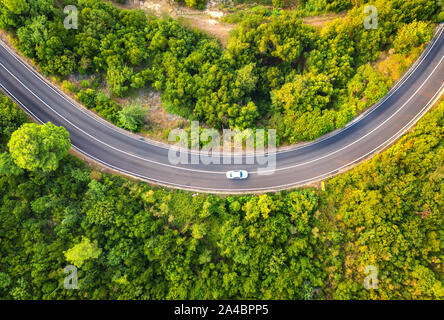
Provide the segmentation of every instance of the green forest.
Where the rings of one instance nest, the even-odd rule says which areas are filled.
[[[106,92],[93,85],[87,88],[77,88],[68,82],[64,82],[64,88],[73,92],[81,103],[117,125],[132,131],[138,131],[143,124],[141,110],[123,110],[114,99],[127,96],[135,89],[151,88],[162,93],[162,102],[169,112],[194,120],[199,120],[214,128],[261,128],[276,129],[280,145],[315,139],[324,134],[342,127],[363,110],[383,97],[406,68],[402,61],[413,61],[434,34],[434,22],[442,21],[442,14],[435,0],[377,0],[370,3],[378,8],[378,29],[364,29],[363,22],[367,16],[364,7],[369,1],[326,0],[301,2],[302,10],[284,10],[248,15],[242,18],[231,35],[227,48],[223,48],[218,40],[198,31],[184,26],[174,19],[159,19],[140,10],[123,10],[101,0],[0,0],[0,29],[6,30],[21,53],[35,62],[45,74],[56,76],[62,82],[71,74],[90,75],[93,84],[106,83]],[[301,18],[306,11],[338,11],[350,8],[346,18],[334,20],[321,29],[303,23]],[[79,14],[78,29],[68,29],[64,27],[66,5],[75,5]],[[389,56],[381,61],[383,55]]]
[[[444,201],[444,100],[423,117],[415,128],[389,149],[349,172],[328,180],[325,192],[313,187],[271,194],[220,197],[166,189],[102,173],[86,166],[78,159],[66,153],[70,145],[65,129],[29,123],[26,117],[7,97],[0,96],[0,298],[5,299],[353,299],[444,299],[442,254]],[[72,264],[79,269],[79,290],[67,290],[63,288],[64,268]],[[375,265],[378,271],[379,283],[377,290],[363,288],[366,265]]]

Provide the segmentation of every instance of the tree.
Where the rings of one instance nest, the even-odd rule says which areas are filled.
[[[2,0],[3,4],[13,13],[18,15],[26,12],[29,10],[29,6],[26,0]]]
[[[285,7],[285,0],[272,0],[273,7],[276,8],[281,8]]]
[[[102,251],[98,246],[96,242],[92,242],[86,237],[82,236],[81,242],[65,252],[65,256],[68,261],[72,263],[77,267],[81,267],[85,261],[98,258]]]
[[[41,125],[30,123],[23,125],[11,135],[11,138],[8,144],[9,150],[14,161],[20,168],[32,171],[40,170],[46,173],[57,169],[60,160],[66,156],[71,146],[68,131],[62,127],[57,127],[49,122],[47,124]]]
[[[130,67],[126,66],[118,65],[111,65],[107,72],[107,80],[109,84],[111,93],[117,97],[122,97],[128,92],[129,88],[127,84],[131,79],[133,75],[133,71]]]
[[[0,175],[19,175],[23,173],[23,170],[15,164],[10,154],[6,152],[1,154],[0,155]]]
[[[406,25],[399,30],[396,37],[394,41],[394,47],[397,52],[404,53],[409,53],[410,50],[415,47],[418,47],[423,44],[429,42],[433,35],[433,30],[432,26],[428,23],[420,21],[415,21]]]
[[[249,64],[238,70],[237,69],[236,82],[236,86],[246,93],[250,93],[251,92],[256,88],[256,84],[258,80],[258,78],[254,73],[254,66],[253,64]]]
[[[309,74],[302,76],[296,76],[292,81],[287,83],[278,90],[273,91],[271,94],[273,105],[276,111],[283,111],[288,113],[301,110],[304,111],[312,111],[316,109],[324,109],[329,104],[333,90],[329,77],[322,74]]]
[[[4,151],[6,146],[5,147],[4,142],[9,141],[11,134],[27,121],[27,119],[23,112],[16,107],[7,97],[0,94],[0,140],[2,143],[0,146],[0,152]]]

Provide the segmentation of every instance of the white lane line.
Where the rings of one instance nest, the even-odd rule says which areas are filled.
[[[259,188],[241,189],[219,189],[200,187],[193,187],[188,185],[184,185],[166,182],[148,177],[118,168],[103,161],[87,154],[86,155],[97,161],[118,171],[140,178],[149,182],[153,182],[165,185],[179,188],[190,189],[194,191],[214,191],[231,193],[236,192],[254,192],[267,190],[286,189],[311,182],[317,181],[322,178],[331,176],[332,174],[350,166],[353,164],[358,162],[385,146],[381,145],[357,159],[339,168],[318,176],[292,183],[276,186]],[[397,133],[390,138],[385,145],[398,138],[401,133],[408,129],[411,125],[419,120],[423,112],[433,104],[437,99],[444,87],[444,83],[439,90],[432,98],[415,118],[411,120],[408,124],[404,126],[402,130]]]
[[[280,151],[276,153],[277,155],[298,150],[312,146],[327,140],[348,129],[360,122],[377,109],[394,94],[399,90],[402,86],[414,73],[428,56],[438,42],[439,38],[444,33],[444,27],[440,26],[440,30],[437,31],[432,41],[434,41],[430,47],[426,48],[426,54],[422,54],[420,58],[415,62],[415,66],[409,71],[408,75],[401,80],[385,97],[366,113],[357,121],[352,122],[351,124],[324,139],[320,138],[316,141],[305,145],[287,150]],[[107,127],[120,134],[139,142],[145,143],[151,146],[154,146],[159,148],[168,149],[168,147],[161,145],[153,144],[143,140],[140,140],[123,133],[110,125],[107,121],[103,122],[99,120],[81,108],[78,107],[74,104],[66,97],[60,93],[58,89],[51,85],[30,67],[19,59],[9,47],[0,40],[0,45],[8,51],[11,56],[27,69],[40,81],[71,105],[98,123]],[[246,155],[242,158],[246,158],[255,157]],[[196,153],[189,149],[189,153],[194,154]],[[232,156],[227,156],[221,155],[221,157],[230,157]]]
[[[13,97],[14,100],[24,108],[29,115],[30,115],[35,119],[42,124],[45,123],[39,119],[36,115],[23,104],[18,100],[15,99],[17,98],[13,95],[11,93],[6,87],[4,87],[2,83],[0,83],[0,87],[10,96]]]
[[[171,168],[193,172],[217,174],[225,174],[224,172],[218,171],[201,170],[189,168],[185,168],[163,163],[148,159],[122,150],[112,146],[96,138],[80,128],[63,116],[50,106],[33,92],[0,62],[0,64],[10,75],[48,108],[58,115],[62,119],[69,123],[72,126],[92,139],[116,151],[134,158],[151,163],[164,166]],[[366,134],[353,142],[341,148],[323,156],[312,160],[290,166],[268,170],[263,170],[262,173],[287,170],[306,165],[325,159],[346,149],[364,139],[377,130],[389,121],[405,107],[417,94],[424,86],[436,71],[444,59],[444,55],[428,76],[408,100],[389,117],[376,127]],[[259,171],[252,171],[251,174],[257,174]]]
[[[47,107],[72,126],[92,139],[116,151],[137,159],[158,165],[166,166],[167,167],[182,170],[193,172],[219,174],[225,174],[224,172],[218,171],[201,170],[189,168],[185,168],[159,162],[152,160],[124,151],[102,141],[91,135],[67,119],[50,106],[33,92],[0,62],[0,65],[18,82]],[[419,92],[433,75],[440,66],[444,58],[444,55],[428,76],[418,88],[403,105],[399,108],[389,117],[369,132],[351,143],[343,147],[321,157],[308,161],[285,167],[262,171],[263,173],[287,170],[307,165],[324,159],[332,156],[350,147],[364,139],[383,126],[401,111]],[[251,174],[257,174],[259,171],[252,171]]]
[[[278,154],[294,151],[313,146],[319,143],[326,141],[347,130],[351,128],[362,121],[368,116],[375,111],[380,107],[401,88],[404,83],[409,79],[422,64],[422,62],[426,59],[437,43],[444,31],[444,23],[437,31],[434,36],[431,43],[426,47],[424,51],[419,57],[416,62],[412,65],[403,78],[389,91],[387,95],[383,97],[380,101],[375,104],[367,109],[367,111],[353,119],[345,126],[341,129],[325,138],[321,137],[314,141],[310,143],[297,147],[291,148],[287,150],[279,151]]]
[[[178,167],[176,166],[158,162],[153,160],[147,159],[119,149],[108,144],[96,138],[77,126],[68,119],[64,117],[50,106],[27,87],[0,62],[0,66],[4,68],[11,76],[25,88],[36,98],[42,103],[49,109],[73,127],[87,136],[109,148],[121,153],[137,159],[155,164],[177,169],[196,172],[207,173],[221,174],[225,174],[224,172],[199,170],[187,168]],[[22,105],[24,104],[16,97],[7,90],[10,95]],[[2,85],[3,89],[5,87]]]
[[[0,65],[15,79],[35,97],[56,114],[78,130],[94,140],[116,151],[138,159],[140,160],[149,162],[155,164],[177,169],[193,172],[216,174],[224,174],[224,172],[216,171],[200,170],[188,168],[184,168],[162,163],[141,157],[114,147],[96,138],[80,128],[64,117],[45,102],[33,92],[0,62]],[[444,58],[443,56],[433,70],[421,85],[409,99],[393,114],[375,128],[357,140],[333,152],[321,157],[305,162],[282,168],[277,168],[273,170],[264,170],[264,172],[273,172],[287,170],[306,165],[316,162],[329,157],[357,143],[371,134],[393,118],[398,113],[403,109],[424,86],[426,83],[437,70]],[[251,174],[257,174],[258,171],[252,171]],[[13,98],[18,100],[14,95]]]
[[[324,159],[346,149],[364,139],[383,126],[407,106],[409,103],[418,93],[424,86],[436,71],[444,59],[444,56],[443,56],[430,74],[422,84],[407,101],[390,116],[381,123],[379,125],[363,136],[351,143],[324,156],[302,163],[297,164],[290,166],[281,168],[277,168],[274,170],[264,170],[261,172],[266,172],[286,170],[305,165]],[[381,145],[385,144],[387,141],[386,139]]]
[[[259,188],[241,189],[219,189],[200,187],[196,187],[168,182],[152,178],[128,171],[117,167],[98,159],[77,147],[73,146],[74,149],[96,161],[112,169],[144,180],[148,182],[152,182],[167,186],[198,191],[221,192],[233,193],[234,192],[252,192],[268,190],[289,188],[293,187],[321,179],[321,178],[328,177],[334,173],[346,168],[355,163],[358,162],[379,149],[383,147],[383,144],[380,147],[376,148],[359,158],[339,168],[318,176],[292,183],[276,186]],[[389,139],[388,142],[389,143],[398,137],[401,133],[409,128],[412,124],[420,119],[423,112],[435,102],[440,94],[444,87],[444,83],[441,88],[421,111],[400,131]],[[16,101],[32,114],[33,114],[29,109],[24,106],[20,101]],[[3,89],[10,93],[1,83],[0,85]],[[40,119],[39,121],[43,123]]]

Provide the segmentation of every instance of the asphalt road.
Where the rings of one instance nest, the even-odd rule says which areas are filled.
[[[168,158],[168,149],[160,144],[142,140],[98,119],[88,111],[78,107],[15,56],[4,44],[0,42],[0,89],[10,96],[38,122],[50,122],[64,127],[69,131],[73,147],[79,152],[109,168],[146,181],[177,188],[208,192],[235,193],[246,193],[272,191],[300,186],[324,179],[347,169],[383,149],[415,124],[442,92],[444,85],[444,34],[441,28],[432,42],[412,69],[388,95],[363,115],[356,119],[345,128],[311,143],[285,151],[276,153],[276,170],[265,175],[258,174],[258,169],[265,166],[257,164],[246,164],[246,157],[241,158],[243,165],[173,165]],[[245,169],[251,174],[247,180],[236,181],[228,180],[225,176],[226,170]]]

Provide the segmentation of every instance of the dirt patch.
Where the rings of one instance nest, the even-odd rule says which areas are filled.
[[[164,17],[167,15],[182,22],[189,27],[198,29],[220,40],[221,43],[225,48],[228,43],[230,33],[236,26],[232,24],[222,23],[219,19],[224,16],[225,13],[217,10],[214,6],[209,6],[203,11],[193,9],[175,4],[172,4],[165,0],[156,0],[152,1],[145,1],[141,3],[140,8],[150,13],[159,17]]]
[[[231,24],[222,23],[218,20],[213,18],[204,18],[200,15],[185,15],[183,16],[179,16],[183,19],[192,27],[202,31],[209,35],[214,37],[218,39],[223,47],[226,48],[230,37],[230,33],[236,26]]]
[[[140,2],[144,2],[143,1],[135,0],[127,0],[126,3],[127,4],[121,4],[114,2],[111,0],[104,0],[104,2],[110,2],[116,7],[123,9],[136,9],[140,7]]]
[[[134,105],[141,105],[146,111],[146,115],[145,124],[142,131],[137,134],[163,142],[167,142],[168,135],[167,135],[170,129],[187,127],[190,121],[182,117],[167,112],[162,104],[160,92],[150,89],[143,88],[138,90],[133,91],[129,97],[115,99],[118,103],[124,107]]]
[[[230,33],[235,27],[233,24],[223,23],[219,20],[225,13],[217,9],[218,5],[218,2],[210,2],[205,10],[198,10],[190,8],[165,0],[152,0],[148,1],[128,0],[126,4],[120,4],[112,3],[117,7],[123,9],[141,9],[151,14],[160,18],[171,17],[191,28],[195,28],[204,32],[220,40],[222,46],[226,47],[227,46]]]
[[[323,27],[329,22],[338,19],[338,18],[343,19],[347,16],[347,12],[343,12],[341,13],[333,13],[325,14],[321,16],[306,17],[302,19],[306,24],[317,27]]]
[[[208,1],[205,10],[200,10],[194,9],[166,0],[149,0],[145,1],[137,0],[128,0],[126,4],[120,4],[112,3],[117,7],[124,9],[141,9],[153,15],[161,18],[169,16],[179,21],[183,24],[191,28],[195,28],[204,32],[218,39],[223,47],[227,46],[230,37],[230,33],[237,25],[221,22],[221,18],[228,13],[219,9],[221,1],[215,0]],[[323,27],[326,23],[339,18],[343,18],[347,15],[347,11],[340,13],[330,13],[320,16],[316,16],[303,18],[304,22],[315,27]],[[226,1],[228,6],[235,6],[231,3]],[[242,5],[238,5],[237,8],[242,8]]]

